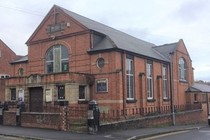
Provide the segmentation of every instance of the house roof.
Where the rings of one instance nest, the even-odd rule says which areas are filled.
[[[20,63],[29,61],[28,60],[28,55],[24,56],[21,56],[17,59],[11,62],[11,64]]]
[[[198,83],[194,83],[191,87],[188,88],[186,92],[199,92],[206,93],[210,93],[210,86],[205,84]]]
[[[166,57],[154,49],[152,48],[156,45],[134,37],[129,35],[125,33],[110,27],[98,22],[82,16],[70,11],[65,9],[58,6],[55,6],[59,8],[68,15],[73,18],[81,24],[89,29],[93,31],[98,32],[105,35],[106,36],[102,41],[101,43],[100,43],[90,50],[91,51],[95,51],[109,49],[116,48],[127,51],[131,52],[145,56],[160,60],[165,61],[169,61]]]

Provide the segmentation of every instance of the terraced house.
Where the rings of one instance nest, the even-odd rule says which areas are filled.
[[[193,84],[193,73],[192,62],[185,45],[182,39],[174,43],[157,46],[155,44],[144,41],[112,28],[77,14],[55,5],[52,8],[31,36],[26,43],[28,47],[28,55],[12,61],[10,66],[12,70],[10,77],[6,79],[5,96],[5,101],[17,101],[19,97],[25,102],[27,111],[32,112],[43,112],[46,106],[50,106],[59,103],[62,101],[67,101],[69,106],[87,106],[90,100],[96,100],[101,112],[110,114],[110,110],[114,110],[113,113],[131,115],[140,112],[139,108],[143,108],[148,111],[163,107],[166,111],[172,103],[178,106],[187,104],[186,95],[185,91]]]

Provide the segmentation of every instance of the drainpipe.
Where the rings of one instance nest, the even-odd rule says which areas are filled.
[[[124,64],[124,54],[122,51],[121,56],[121,60],[122,74],[122,85],[123,89],[122,87],[123,101],[123,115],[125,115],[125,88],[124,90],[125,86],[125,77],[124,73],[125,75]]]
[[[206,92],[207,104],[207,118],[209,115],[209,104],[208,93]]]
[[[171,52],[170,55],[170,60],[171,58],[170,63],[170,81],[171,89],[170,87],[171,101],[171,109],[172,115],[173,125],[177,124],[176,123],[175,120],[175,116],[174,101],[174,92],[173,77],[173,61],[172,57],[174,53],[175,52]]]

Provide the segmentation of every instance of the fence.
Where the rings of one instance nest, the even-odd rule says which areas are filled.
[[[172,110],[171,106],[162,106],[160,107],[154,107],[136,108],[127,108],[123,110],[124,109],[114,110],[110,110],[107,112],[101,112],[100,120],[102,124],[104,122],[109,122],[122,120],[127,119],[136,118],[149,116],[153,116],[161,114],[168,114],[172,112]],[[202,109],[202,105],[199,103],[200,104],[196,104],[180,105],[174,105],[174,112],[182,112],[192,110]]]
[[[26,112],[22,114],[21,119],[21,123],[23,126],[32,127],[38,127],[58,129],[64,130],[79,131],[86,131],[87,129],[88,108],[88,104],[79,104],[64,106],[55,105],[51,104],[45,104],[43,107],[43,112]],[[105,112],[101,108],[100,113],[100,124],[106,124],[107,122],[111,122],[123,120],[128,120],[134,118],[141,118],[149,116],[156,116],[160,114],[170,114],[172,109],[171,110],[171,106],[163,106],[159,107],[155,107],[135,108],[115,109],[111,109]],[[200,104],[194,104],[190,105],[175,105],[174,107],[174,111],[177,112],[182,112],[192,110],[202,109],[202,105]],[[10,113],[11,111],[15,112],[12,120],[16,120],[16,104],[14,103],[8,103],[8,108]],[[56,122],[57,123],[52,123],[52,122]],[[7,119],[9,118],[4,118]]]

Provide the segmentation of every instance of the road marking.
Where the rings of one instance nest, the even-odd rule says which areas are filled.
[[[107,135],[103,137],[107,138],[111,138],[109,139],[115,138],[111,135]]]
[[[174,135],[184,133],[189,132],[189,130],[183,130],[185,131],[172,132],[165,134],[163,134],[159,135],[146,138],[140,139],[143,140],[151,140],[163,137]]]

